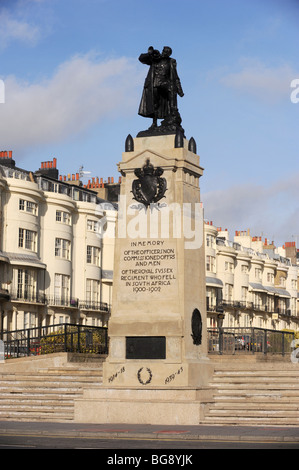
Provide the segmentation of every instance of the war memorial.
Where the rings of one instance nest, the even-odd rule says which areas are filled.
[[[117,164],[121,178],[120,193],[117,208],[92,189],[58,178],[57,162],[44,162],[35,174],[16,167],[11,152],[1,151],[3,226],[7,234],[2,255],[2,273],[10,290],[2,290],[2,336],[0,341],[1,401],[1,420],[62,423],[107,425],[111,424],[171,426],[205,425],[280,426],[298,426],[298,373],[299,349],[293,331],[276,328],[277,307],[289,305],[290,296],[281,280],[285,281],[287,268],[292,274],[291,280],[297,283],[297,272],[290,259],[274,260],[264,253],[251,250],[246,243],[233,248],[225,237],[216,238],[219,229],[204,222],[199,180],[204,174],[194,137],[187,137],[178,108],[178,100],[184,95],[171,49],[165,46],[162,53],[152,47],[138,57],[147,72],[138,113],[145,128],[132,137],[129,128],[124,144],[124,151]],[[261,303],[241,302],[237,294],[234,301],[222,298],[221,279],[209,278],[211,264],[205,263],[211,253],[219,254],[219,270],[229,268],[222,279],[231,279],[234,258],[238,259],[236,267],[248,268],[245,274],[238,271],[237,278],[244,277],[239,289],[252,287],[251,300],[262,299],[255,292],[267,292],[264,311]],[[215,280],[217,328],[207,328],[207,313],[211,313],[208,281]],[[32,279],[41,281],[37,292],[24,280],[14,293],[14,281],[21,281],[25,266],[33,270]],[[266,317],[275,328],[270,330],[257,325],[248,326],[251,309],[262,318]],[[71,265],[66,244],[64,259],[61,255],[62,244],[55,241],[65,236],[74,243],[76,255]],[[24,236],[24,221],[29,233],[40,233],[41,259],[34,249],[29,257],[25,248],[35,248],[34,238]],[[101,279],[109,305],[92,296],[92,285],[100,286]],[[221,327],[225,311],[232,318],[243,318],[244,325]],[[19,327],[31,317],[42,324],[30,328],[11,330],[12,324]],[[54,298],[46,287],[46,281],[52,277],[57,280]],[[65,280],[74,274],[75,286],[70,297]],[[256,284],[263,265],[266,283]],[[52,263],[51,243],[58,258]],[[91,323],[99,315],[102,326]],[[71,226],[71,214],[80,215]],[[99,253],[107,253],[99,266]],[[294,299],[297,303],[297,289],[292,287]],[[282,312],[282,318],[298,318]],[[253,241],[248,233],[239,236]],[[37,220],[38,207],[43,216]],[[112,310],[110,308],[113,281]]]
[[[105,423],[135,422],[155,424],[197,424],[200,420],[201,399],[205,394],[205,387],[212,373],[212,367],[207,356],[205,276],[205,258],[203,238],[203,212],[200,196],[199,180],[203,173],[194,138],[186,139],[176,97],[184,95],[171,49],[165,46],[161,53],[150,46],[147,53],[139,55],[140,62],[149,66],[138,114],[153,120],[148,130],[140,131],[134,139],[129,133],[125,143],[125,151],[117,167],[122,177],[118,219],[115,237],[114,282],[111,318],[109,322],[109,354],[104,364],[102,390],[85,390],[83,398],[76,403],[75,421]]]

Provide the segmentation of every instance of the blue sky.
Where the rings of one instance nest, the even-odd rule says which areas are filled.
[[[291,101],[291,81],[299,77],[298,49],[299,39],[299,2],[293,0],[5,0],[0,0],[0,77],[5,83],[5,103],[0,104],[0,132],[1,150],[12,150],[18,166],[36,171],[44,161],[57,157],[60,174],[76,173],[81,165],[94,176],[106,178],[110,176],[118,177],[116,165],[121,159],[126,137],[130,132],[133,136],[150,125],[149,120],[137,114],[147,67],[138,62],[138,56],[151,45],[161,50],[165,44],[172,47],[185,96],[179,99],[179,108],[187,138],[194,136],[205,172],[201,180],[202,198],[207,219],[229,231],[251,229],[251,234],[274,239],[277,244],[295,240],[299,246],[299,175],[298,142],[299,104]]]

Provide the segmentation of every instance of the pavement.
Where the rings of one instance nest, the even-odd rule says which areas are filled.
[[[68,437],[83,437],[103,439],[148,439],[152,440],[156,439],[161,440],[165,439],[201,441],[207,441],[256,442],[260,441],[272,443],[284,442],[293,443],[299,443],[299,426],[233,426],[201,425],[185,426],[177,425],[173,426],[159,425],[135,424],[101,424],[79,423],[69,422],[65,423],[49,422],[32,422],[0,421],[0,436],[18,435]]]

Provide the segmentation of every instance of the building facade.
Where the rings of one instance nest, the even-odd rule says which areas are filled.
[[[208,321],[208,327],[253,327],[278,330],[286,329],[299,330],[298,275],[299,269],[296,258],[290,258],[286,256],[286,246],[276,250],[273,243],[269,245],[267,240],[262,241],[261,237],[251,237],[249,231],[236,232],[232,242],[229,238],[228,231],[216,227],[210,222],[205,222],[206,255],[206,286]]]
[[[97,326],[108,326],[112,298],[115,226],[117,217],[117,199],[120,181],[116,183],[111,179],[106,182],[94,178],[83,186],[79,174],[59,177],[56,159],[42,163],[39,171],[31,172],[17,167],[12,157],[12,152],[0,152],[0,331],[11,331],[63,323],[72,323]],[[211,222],[205,222],[205,234],[207,327],[256,327],[279,330],[286,329],[299,330],[298,274],[299,270],[298,253],[294,242],[289,242],[279,248],[260,237],[252,237],[248,231],[235,233],[234,239],[230,240],[228,231],[218,228]]]
[[[96,191],[83,187],[79,180],[66,182],[59,180],[55,159],[49,162],[43,162],[40,169],[33,173],[16,167],[11,152],[0,152],[0,220],[1,224],[0,243],[0,330],[7,331],[63,323],[78,323],[97,326],[106,326],[109,316],[112,291],[114,240],[104,236],[108,225],[114,227],[117,213],[112,204],[98,198]]]

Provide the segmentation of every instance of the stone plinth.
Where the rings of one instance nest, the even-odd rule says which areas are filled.
[[[123,153],[122,161],[118,165],[122,178],[118,222],[115,243],[112,313],[109,323],[109,356],[104,366],[104,385],[113,387],[124,386],[196,386],[202,383],[201,366],[207,363],[205,272],[205,259],[203,237],[203,212],[200,200],[199,178],[203,174],[198,155],[188,150],[188,141],[184,139],[182,148],[175,148],[175,135],[135,138],[133,151]],[[146,208],[133,198],[132,185],[136,177],[135,170],[143,168],[147,161],[155,168],[162,168],[167,187],[164,197],[157,203],[152,204]]]
[[[77,422],[100,423],[127,423],[150,424],[173,425],[197,425],[203,418],[205,411],[206,404],[211,401],[211,395],[210,391],[203,388],[200,390],[191,389],[183,387],[169,390],[165,389],[156,389],[150,388],[142,390],[138,389],[106,389],[94,391],[84,391],[83,398],[75,400],[75,413],[74,420]]]
[[[198,155],[189,149],[188,141],[184,138],[182,147],[175,149],[175,135],[137,138],[131,141],[118,166],[122,179],[115,244],[112,311],[109,323],[109,355],[103,366],[103,388],[99,390],[87,390],[81,399],[76,400],[75,417],[76,422],[175,424],[198,424],[209,394],[206,387],[214,370],[207,357],[204,231],[203,222],[203,211],[200,200],[199,179],[203,174]],[[149,195],[153,173],[166,180],[158,180],[159,198],[146,207],[140,204],[140,193],[136,193],[136,185]],[[140,176],[144,177],[146,171],[147,178],[140,187]]]

